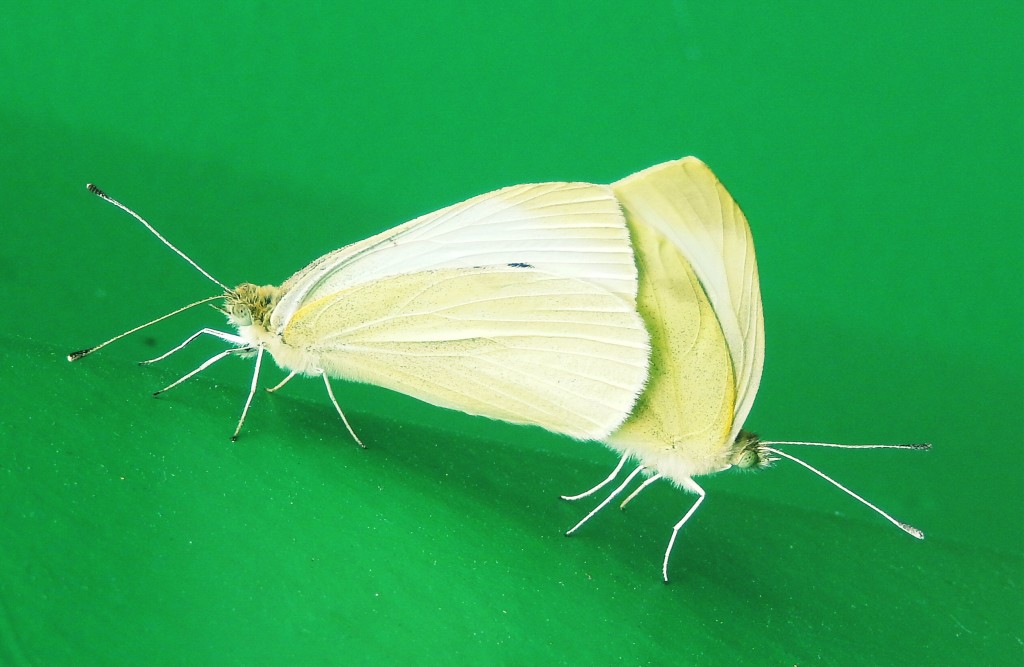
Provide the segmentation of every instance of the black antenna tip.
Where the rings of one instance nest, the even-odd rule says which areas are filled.
[[[907,445],[908,448],[918,450],[930,450],[933,446],[929,443],[916,443]]]
[[[73,362],[91,353],[95,348],[89,348],[70,353],[66,356],[69,362]]]
[[[91,193],[102,197],[106,197],[106,194],[98,187],[92,183],[88,183],[87,188]]]

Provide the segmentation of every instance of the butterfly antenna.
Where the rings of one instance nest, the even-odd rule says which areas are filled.
[[[858,448],[862,446],[854,445],[843,445],[819,443],[796,443],[762,442],[763,450],[795,462],[822,478],[879,514],[905,532],[919,539],[924,539],[924,533],[920,530],[896,519],[864,498],[821,471],[802,460],[778,449],[765,445],[774,444],[802,444],[828,446],[848,448]],[[868,448],[901,448],[926,449],[931,446],[922,447],[915,445],[867,445]]]
[[[762,441],[761,444],[768,445],[782,445],[786,446],[795,445],[839,448],[850,449],[877,449],[881,448],[892,449],[902,449],[925,450],[931,449],[932,445],[928,443],[896,444],[847,444],[799,441]]]
[[[89,348],[73,352],[67,355],[67,359],[71,362],[76,361],[122,338],[196,306],[223,298],[223,295],[217,295],[194,302],[129,330],[99,344]]]
[[[86,187],[91,193],[112,204],[129,214],[143,225],[165,245],[181,257],[204,276],[227,292],[232,291],[229,287],[215,278],[179,249],[171,243],[148,222],[134,211],[115,199],[111,197],[95,185],[90,183]]]

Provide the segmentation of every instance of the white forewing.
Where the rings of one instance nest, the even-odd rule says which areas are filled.
[[[737,386],[734,422],[729,442],[736,436],[748,414],[759,386],[764,358],[764,326],[758,274],[752,238],[746,218],[732,197],[707,166],[696,158],[688,158],[659,164],[625,178],[614,185],[617,196],[625,208],[669,239],[689,262],[708,296],[723,331],[732,360]]]
[[[502,264],[498,266],[426,270],[400,274],[339,290],[306,304],[296,312],[282,334],[287,345],[308,352],[328,374],[390,388],[436,405],[516,423],[533,424],[583,439],[601,439],[624,421],[646,379],[648,355],[647,332],[632,303],[590,282]]]
[[[543,271],[590,282],[632,303],[636,294],[636,271],[624,219],[619,206],[608,185],[555,182],[512,186],[491,192],[423,216],[365,240],[324,255],[286,281],[281,287],[282,297],[272,315],[271,326],[280,333],[294,313],[307,303],[358,284],[368,284],[390,276],[442,268],[466,268],[478,266],[523,265]]]

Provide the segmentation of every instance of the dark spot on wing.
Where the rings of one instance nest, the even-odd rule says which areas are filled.
[[[535,268],[528,263],[516,262],[514,263],[509,263],[507,266],[514,268]]]

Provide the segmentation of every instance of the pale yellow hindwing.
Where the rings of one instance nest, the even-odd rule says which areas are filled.
[[[719,468],[733,423],[736,389],[730,356],[722,329],[709,300],[690,265],[672,242],[651,227],[634,220],[626,210],[639,268],[638,307],[650,334],[651,354],[648,383],[630,417],[609,439],[609,443],[630,451],[638,458],[670,477],[686,477]]]
[[[330,375],[387,387],[439,406],[516,423],[533,424],[582,439],[601,439],[622,422],[630,412],[647,376],[648,339],[646,330],[631,301],[589,282],[524,268],[501,266],[430,270],[393,276],[339,291],[312,302],[297,311],[283,333],[286,344],[310,353]]]
[[[761,379],[764,355],[764,326],[758,273],[751,231],[744,215],[735,201],[710,169],[697,158],[688,157],[647,168],[612,185],[612,189],[623,207],[634,235],[637,228],[648,228],[657,232],[674,247],[697,280],[718,321],[731,361],[736,390],[736,398],[730,433],[723,441],[731,445],[749,412]]]

